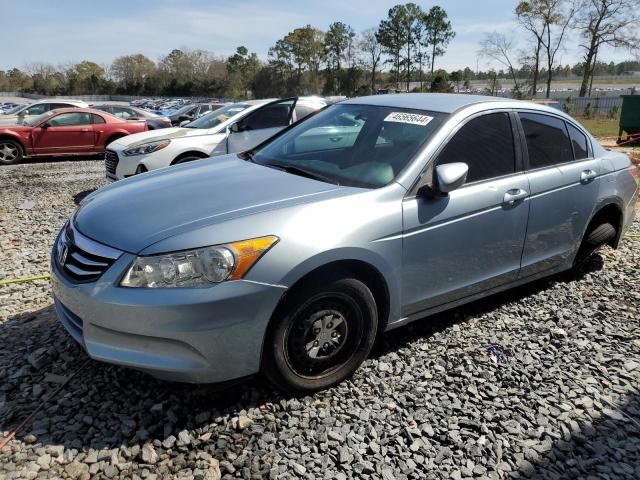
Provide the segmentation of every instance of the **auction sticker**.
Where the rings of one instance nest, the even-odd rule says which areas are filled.
[[[433,117],[425,115],[409,113],[399,112],[392,112],[383,120],[386,122],[393,122],[411,124],[416,125],[425,126],[433,120]]]

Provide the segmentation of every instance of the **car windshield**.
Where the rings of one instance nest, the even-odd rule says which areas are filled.
[[[236,103],[212,111],[192,122],[188,123],[185,127],[188,128],[209,129],[217,126],[237,115],[251,106],[248,104]]]
[[[31,117],[23,121],[24,125],[33,126],[37,125],[43,121],[51,116],[55,113],[55,109],[36,116],[35,117]]]
[[[270,142],[247,153],[247,158],[255,163],[342,185],[369,188],[378,188],[392,182],[448,116],[442,113],[404,108],[350,104],[337,104],[299,123],[275,138]]]

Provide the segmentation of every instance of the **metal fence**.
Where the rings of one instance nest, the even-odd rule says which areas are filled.
[[[572,97],[562,100],[558,100],[558,109],[567,110],[566,106],[571,105],[569,113],[574,116],[579,117],[583,117],[589,105],[591,106],[594,115],[599,116],[607,116],[611,110],[615,107],[621,108],[623,99],[620,96],[616,97]]]

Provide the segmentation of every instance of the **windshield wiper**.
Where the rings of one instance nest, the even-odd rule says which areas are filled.
[[[336,180],[318,173],[296,166],[289,164],[285,164],[274,162],[267,162],[262,165],[274,168],[296,175],[302,176],[313,179],[337,185],[341,184]]]

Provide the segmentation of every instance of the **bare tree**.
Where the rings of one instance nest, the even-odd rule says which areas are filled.
[[[537,87],[540,70],[540,57],[542,49],[542,43],[548,26],[539,15],[534,15],[531,2],[523,1],[516,6],[515,13],[520,25],[533,35],[534,39],[534,44],[532,62],[532,80],[531,93],[535,96],[537,92]]]
[[[607,45],[615,47],[623,47],[632,50],[640,48],[640,0],[582,0],[573,26],[579,31],[585,42],[580,46],[585,50],[583,78],[579,94],[582,98],[586,95],[590,79],[593,75],[596,63],[597,54],[601,46]]]
[[[376,89],[376,78],[378,67],[381,61],[382,53],[384,48],[378,40],[377,30],[374,28],[370,28],[362,32],[358,44],[358,46],[363,55],[363,61],[365,65],[370,71],[370,84],[371,92],[374,93]]]
[[[535,54],[536,58],[535,66],[539,69],[539,61],[540,51],[545,50],[547,64],[546,97],[550,96],[551,83],[557,54],[561,47],[570,24],[577,10],[576,0],[529,0],[520,2],[516,8],[516,14],[521,25],[534,35],[536,40]],[[539,70],[534,73],[534,82],[537,88],[536,74]]]
[[[513,91],[514,98],[521,98],[521,90],[518,81],[514,64],[514,59],[517,54],[513,38],[507,36],[501,33],[495,32],[491,33],[486,33],[480,44],[481,47],[479,53],[482,56],[496,61],[508,69],[509,74],[514,84]]]

